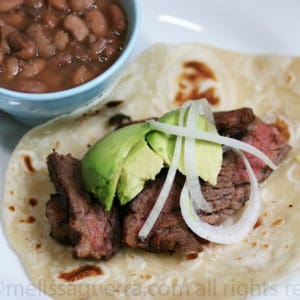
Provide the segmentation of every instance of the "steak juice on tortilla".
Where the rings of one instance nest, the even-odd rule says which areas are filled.
[[[297,217],[300,166],[296,159],[300,152],[299,141],[300,80],[296,71],[300,60],[296,58],[272,56],[253,56],[235,53],[198,44],[155,45],[140,56],[120,77],[111,89],[89,107],[35,128],[23,137],[13,153],[7,172],[3,206],[3,216],[8,238],[18,253],[34,284],[55,299],[119,299],[173,299],[180,298],[241,299],[298,269],[300,251],[297,230],[300,221]],[[209,105],[202,101],[186,100],[206,98]]]

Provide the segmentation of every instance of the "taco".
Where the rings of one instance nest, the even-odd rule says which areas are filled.
[[[243,298],[256,291],[265,291],[267,285],[298,269],[299,259],[299,243],[296,230],[300,223],[296,213],[299,205],[296,200],[299,190],[299,164],[295,158],[299,152],[299,103],[300,84],[297,69],[300,59],[287,57],[243,55],[198,44],[186,44],[177,46],[155,45],[145,52],[126,70],[107,93],[96,100],[91,106],[33,129],[23,137],[13,153],[7,172],[3,205],[3,217],[8,238],[18,253],[34,284],[52,297],[59,299],[104,298],[170,299],[175,298],[195,299],[201,297],[216,299],[236,299]],[[147,182],[142,191],[138,190],[132,202],[124,192],[125,211],[115,203],[112,209],[93,200],[81,201],[85,196],[78,170],[79,163],[94,144],[117,127],[129,128],[128,123],[159,117],[179,107],[188,100],[206,97],[213,108],[217,128],[220,134],[243,140],[258,147],[268,147],[268,156],[281,166],[270,175],[270,169],[256,160],[255,175],[261,183],[261,206],[260,215],[254,227],[242,241],[224,245],[213,242],[209,243],[194,234],[178,214],[178,206],[168,200],[180,197],[178,192],[184,184],[184,176],[178,173],[161,218],[156,228],[149,228],[156,233],[142,239],[138,238],[139,231],[151,209],[148,202],[154,202],[166,176],[167,169],[156,167],[154,180]],[[223,163],[220,175],[224,180],[218,181],[216,188],[203,181],[203,193],[216,210],[201,214],[201,219],[215,226],[239,212],[249,197],[250,183],[245,178],[245,168],[237,162],[236,153],[227,150],[223,156]],[[96,248],[89,248],[96,243],[90,241],[95,228],[105,236]],[[119,220],[120,209],[124,217],[122,221],[123,240],[131,247],[121,246]],[[73,243],[72,257],[68,243]],[[176,252],[172,256],[161,250]],[[52,237],[66,244],[57,243]],[[76,213],[84,211],[84,217]]]

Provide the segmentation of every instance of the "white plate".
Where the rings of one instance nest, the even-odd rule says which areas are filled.
[[[245,52],[258,53],[272,53],[300,55],[300,40],[298,36],[298,30],[300,26],[300,0],[246,0],[242,1],[234,0],[150,0],[140,0],[142,8],[143,18],[141,31],[138,44],[133,57],[155,42],[176,43],[190,41],[198,41],[221,47]],[[50,299],[32,286],[17,256],[9,246],[4,236],[1,223],[0,238],[0,299],[10,299],[41,300]],[[20,137],[28,130],[25,126],[17,123],[9,116],[0,111],[0,191],[2,195],[5,172],[9,158]],[[294,299],[300,299],[300,276],[293,276],[273,289],[264,291],[255,299]]]

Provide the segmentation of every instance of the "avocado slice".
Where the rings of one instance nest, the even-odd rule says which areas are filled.
[[[197,154],[195,159],[197,171],[197,175],[206,181],[214,185],[217,183],[217,177],[221,168],[222,160],[222,145],[200,140],[196,140],[195,153]],[[152,131],[146,135],[146,139],[150,146],[157,154],[161,156],[165,163],[169,165],[172,159],[176,140],[176,136],[163,133],[156,131]],[[179,109],[165,114],[159,120],[160,122],[178,126],[179,120]],[[217,133],[216,127],[212,124],[208,122],[204,116],[199,115],[196,126],[197,129],[215,133]],[[186,174],[184,168],[184,151],[181,151],[181,156],[178,168],[181,173]],[[188,117],[186,112],[185,119]]]
[[[145,135],[152,130],[152,126],[147,123],[137,123],[139,124],[130,125],[114,131],[107,135],[96,143],[86,154],[82,160],[81,165],[81,173],[85,189],[95,195],[104,205],[106,210],[110,210],[111,209],[117,186],[121,172],[124,160],[132,148],[139,142],[144,139]]]
[[[163,159],[158,155],[148,146],[147,142],[143,139],[133,147],[131,149],[128,155],[124,161],[121,173],[117,187],[117,194],[121,205],[125,204],[132,200],[137,194],[143,190],[146,181],[150,180],[154,180],[156,175],[158,174],[163,166]]]

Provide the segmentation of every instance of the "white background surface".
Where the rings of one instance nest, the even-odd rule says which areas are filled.
[[[242,1],[232,0],[140,0],[143,15],[139,41],[133,56],[135,56],[154,42],[176,43],[190,41],[198,41],[225,48],[250,53],[271,53],[295,55],[300,55],[300,40],[299,36],[300,22],[300,0],[246,0]],[[0,299],[31,299],[49,299],[32,286],[15,253],[9,246],[4,236],[1,222],[0,235]],[[25,125],[16,123],[11,117],[0,111],[0,191],[2,195],[5,172],[10,155],[21,136],[29,129]],[[300,299],[300,276],[292,276],[285,281],[271,289],[263,291],[256,299]]]

